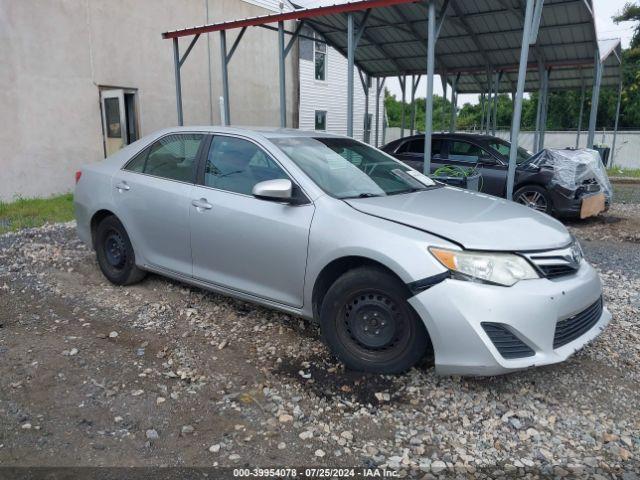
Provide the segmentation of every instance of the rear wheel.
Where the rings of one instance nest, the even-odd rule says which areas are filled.
[[[383,373],[398,373],[406,370],[417,363],[424,355],[429,345],[428,335],[422,321],[407,302],[407,293],[405,287],[392,275],[381,269],[369,267],[361,267],[349,271],[337,280],[327,292],[321,307],[320,318],[323,335],[334,354],[350,368],[356,370]]]
[[[143,279],[147,273],[137,267],[135,263],[135,254],[129,238],[123,225],[115,216],[110,216],[103,219],[98,226],[96,232],[96,249],[97,259],[101,270],[107,279],[112,283],[119,285],[128,285],[136,283]]]
[[[551,214],[552,210],[552,203],[549,195],[545,188],[535,185],[525,185],[517,190],[513,195],[513,200],[535,210],[540,211],[544,213]]]

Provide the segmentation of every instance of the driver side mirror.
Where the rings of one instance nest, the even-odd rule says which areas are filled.
[[[254,185],[251,193],[257,198],[265,200],[278,201],[286,201],[288,202],[292,200],[293,185],[290,179],[274,179],[260,182]]]
[[[263,200],[281,202],[285,202],[291,205],[305,205],[311,202],[299,187],[288,179],[273,179],[260,182],[253,186],[252,193],[255,197]]]

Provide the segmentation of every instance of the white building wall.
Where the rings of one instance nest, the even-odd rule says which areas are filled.
[[[0,144],[3,148],[0,164],[0,200],[7,201],[18,197],[43,197],[70,191],[74,185],[74,174],[82,165],[101,161],[104,157],[100,102],[100,87],[137,89],[140,136],[177,124],[172,42],[161,38],[161,32],[206,23],[207,4],[210,22],[242,18],[272,13],[263,7],[278,8],[278,1],[208,0],[111,0],[52,0],[37,2],[18,0],[0,0]],[[261,28],[249,28],[242,40],[229,66],[231,121],[238,125],[278,126],[279,110],[277,33]],[[219,100],[221,88],[219,34],[201,35],[182,69],[184,125],[200,125],[220,122]],[[296,125],[298,112],[298,61],[294,51],[287,59],[287,113],[289,125]],[[180,39],[180,50],[184,54],[191,37]],[[230,46],[237,35],[238,30],[227,33]],[[209,64],[212,80],[209,84]],[[209,102],[211,89],[213,101]]]
[[[293,9],[287,0],[242,0],[251,4],[270,10],[274,12],[280,12],[280,4],[282,3],[283,7],[282,11],[288,11]]]
[[[315,110],[323,110],[327,112],[327,132],[347,135],[347,77],[348,63],[346,58],[333,48],[327,47],[327,54],[326,81],[315,80],[315,70],[314,61],[300,58],[299,71],[300,84],[299,119],[299,128],[305,130],[315,130]],[[359,76],[356,69],[354,73],[354,137],[359,140],[364,140],[365,93]],[[373,116],[370,139],[372,144],[375,140],[375,96],[376,90],[375,79],[372,79],[369,97],[369,113]],[[379,138],[381,143],[382,117],[384,93],[380,94],[380,131]]]
[[[635,169],[640,168],[640,157],[638,153],[640,150],[640,132],[636,131],[622,131],[617,133],[615,154],[613,160],[615,166]],[[558,148],[575,147],[576,131],[547,131],[545,134],[545,147],[550,148]],[[596,131],[594,139],[596,144],[602,143],[611,147],[613,143],[613,131]],[[521,131],[519,137],[519,145],[527,149],[531,150],[533,146],[534,132]],[[581,131],[579,148],[586,148],[587,131]],[[506,131],[497,131],[495,135],[507,140],[510,138],[510,132]]]

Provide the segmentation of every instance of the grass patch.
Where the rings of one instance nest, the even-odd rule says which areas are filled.
[[[21,229],[40,226],[46,223],[66,222],[74,219],[73,200],[73,195],[70,193],[43,199],[35,198],[26,199],[20,198],[14,201],[7,203],[0,201],[0,234]]]
[[[615,167],[607,169],[607,172],[610,177],[627,177],[640,178],[640,169],[634,169],[626,168]]]

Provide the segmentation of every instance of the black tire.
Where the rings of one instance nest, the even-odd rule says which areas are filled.
[[[135,254],[129,238],[123,225],[115,216],[110,216],[103,219],[99,224],[96,231],[96,239],[95,243],[97,258],[101,271],[110,282],[116,285],[130,285],[140,281],[145,277],[146,272],[138,268],[135,263]]]
[[[553,210],[553,205],[549,194],[545,188],[537,185],[526,185],[519,188],[513,195],[513,200],[538,211],[551,215]]]
[[[382,269],[370,267],[360,267],[349,271],[335,281],[324,297],[320,312],[320,323],[323,336],[333,353],[349,368],[354,370],[379,373],[399,373],[407,370],[421,360],[430,345],[429,337],[423,323],[411,306],[407,303],[408,293],[405,287],[392,275]]]

